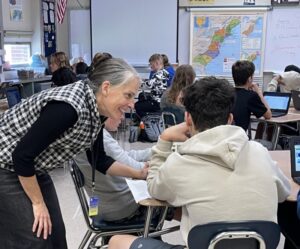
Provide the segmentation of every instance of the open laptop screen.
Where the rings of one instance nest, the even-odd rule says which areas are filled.
[[[294,152],[295,156],[294,160],[295,166],[294,168],[295,172],[299,172],[300,174],[300,144],[295,144],[294,147]]]
[[[269,92],[265,92],[264,95],[264,97],[268,104],[271,110],[281,111],[288,111],[291,95],[290,93],[283,93]]]
[[[290,140],[290,144],[291,162],[291,174],[292,178],[296,177],[300,177],[300,137],[298,136],[296,137],[291,137]]]
[[[289,102],[289,98],[288,97],[276,96],[265,96],[265,98],[267,102],[269,105],[270,109],[282,110],[286,110]]]

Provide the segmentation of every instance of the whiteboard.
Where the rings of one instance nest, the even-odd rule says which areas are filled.
[[[91,0],[91,18],[92,40],[92,53],[101,52],[109,52],[115,57],[120,57],[125,59],[130,63],[134,65],[148,65],[148,60],[151,55],[155,53],[163,53],[168,55],[170,63],[175,63],[177,55],[177,0],[125,0]]]
[[[293,64],[300,67],[300,7],[292,8],[278,8],[274,9],[268,13],[267,28],[266,40],[265,53],[265,58],[264,71],[283,71],[286,66],[290,64]]]

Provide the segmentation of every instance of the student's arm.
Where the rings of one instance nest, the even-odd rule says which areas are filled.
[[[267,110],[266,111],[263,115],[264,118],[266,119],[270,119],[272,116],[272,114],[269,106],[267,102],[264,98],[262,93],[257,84],[252,84],[251,89],[252,90],[257,93],[262,103],[263,103]]]
[[[108,155],[105,150],[103,141],[104,139],[103,135],[103,131],[104,129],[102,128],[98,135],[97,139],[96,140],[93,145],[93,152],[92,154],[91,150],[87,150],[86,153],[88,160],[91,166],[95,165],[96,170],[104,174],[108,174],[114,176],[118,176],[129,177],[137,179],[145,179],[147,175],[147,170],[146,168],[138,169],[138,170],[128,166],[122,163],[118,162],[113,158]]]
[[[284,202],[287,198],[289,195],[291,191],[291,186],[288,179],[283,173],[280,168],[277,164],[277,162],[273,161],[271,165],[274,173],[273,178],[274,176],[277,187],[278,202]],[[271,158],[270,156],[270,160],[272,160]]]
[[[185,122],[178,125],[173,126],[165,130],[161,135],[156,146],[153,146],[152,151],[152,155],[147,179],[148,189],[151,196],[160,200],[164,200],[172,202],[176,199],[176,193],[174,193],[174,190],[170,189],[168,183],[172,175],[172,163],[168,158],[172,152],[171,150],[173,142],[181,142],[186,140],[187,136],[188,128]]]
[[[148,166],[146,165],[141,169],[139,170],[135,169],[124,164],[118,163],[120,162],[115,161],[108,169],[106,172],[108,174],[112,176],[120,176],[127,177],[135,179],[146,179],[148,172]]]
[[[12,154],[12,158],[15,171],[25,192],[31,201],[33,206],[34,220],[32,231],[37,233],[38,238],[42,233],[44,239],[47,239],[48,234],[51,234],[52,226],[51,219],[47,208],[44,202],[40,188],[35,175],[34,163],[34,159],[56,139],[65,131],[75,124],[78,118],[76,111],[71,105],[63,102],[49,102],[43,109],[40,116],[28,131],[24,137],[20,140]]]
[[[144,150],[138,151],[132,150],[130,153],[124,150],[119,144],[109,133],[109,132],[104,129],[103,133],[104,145],[104,149],[108,156],[112,157],[115,160],[119,162],[127,165],[136,169],[140,169],[144,167],[145,163],[144,162],[148,160],[149,160],[149,155],[152,151],[149,152],[150,148],[149,150]],[[148,158],[148,159],[144,160],[141,160],[137,159],[139,154],[145,154]],[[139,157],[142,158],[142,156]]]
[[[267,87],[267,91],[270,92],[276,92],[278,84],[279,84],[278,79],[279,81],[280,75],[278,75],[274,77],[269,83]]]

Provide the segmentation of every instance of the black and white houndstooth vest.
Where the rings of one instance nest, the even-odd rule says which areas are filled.
[[[48,102],[53,100],[66,102],[72,105],[77,112],[78,119],[73,128],[67,130],[37,157],[35,159],[35,169],[48,171],[61,166],[63,162],[67,161],[80,152],[91,147],[91,144],[96,140],[97,136],[100,131],[102,126],[99,113],[97,108],[95,95],[89,86],[84,82],[80,81],[73,84],[44,91],[24,100],[13,108],[8,110],[0,115],[0,167],[13,171],[12,154],[18,143],[39,116],[42,109]]]

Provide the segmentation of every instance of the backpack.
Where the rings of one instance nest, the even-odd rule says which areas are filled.
[[[142,134],[142,130],[141,132],[139,140],[152,142],[156,142],[157,141],[159,136],[163,130],[163,122],[160,113],[152,113],[150,114],[145,115],[147,116],[142,117],[141,121],[144,123],[145,129],[145,134]]]

